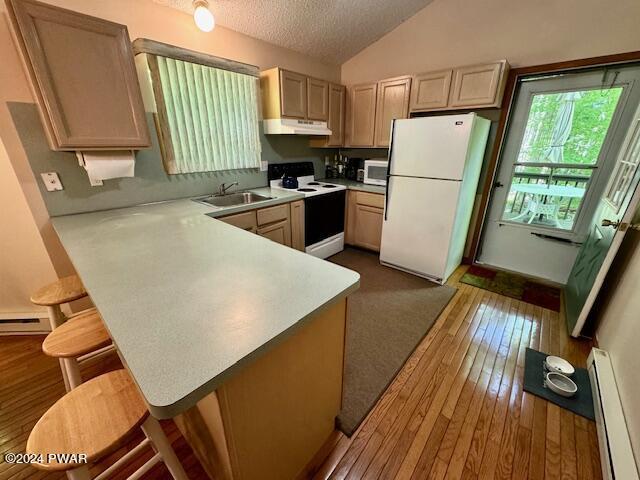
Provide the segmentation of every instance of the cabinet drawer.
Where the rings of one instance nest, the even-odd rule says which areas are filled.
[[[379,208],[384,208],[384,195],[364,192],[357,192],[356,199],[356,203],[360,205],[364,205]]]
[[[250,211],[242,213],[219,218],[219,220],[234,226],[240,228],[251,231],[255,233],[257,226],[256,215],[256,211]]]
[[[289,217],[289,204],[283,204],[272,207],[261,209],[257,211],[257,224],[261,226],[271,223],[283,220],[287,220]]]

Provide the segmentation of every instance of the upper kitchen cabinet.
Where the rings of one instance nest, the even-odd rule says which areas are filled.
[[[313,78],[307,78],[307,117],[311,120],[328,121],[329,99],[329,83],[326,81]]]
[[[307,79],[305,76],[292,72],[280,70],[280,95],[282,116],[297,118],[307,118],[307,107],[308,103],[307,96]]]
[[[454,108],[496,107],[500,106],[506,77],[507,65],[506,61],[492,63],[458,68],[454,72],[449,105]]]
[[[347,117],[347,137],[345,142],[348,146],[357,147],[373,147],[375,143],[375,127],[376,107],[378,86],[377,82],[352,86],[348,90]]]
[[[410,88],[411,84],[411,77],[399,77],[378,82],[377,93],[376,122],[375,133],[375,146],[380,147],[388,147],[390,142],[390,132],[392,120],[400,118],[407,118],[409,109]]]
[[[336,84],[330,83],[328,87],[328,122],[327,126],[332,132],[330,136],[323,137],[316,139],[312,139],[309,144],[313,147],[339,147],[344,145],[345,127],[345,113],[346,87]]]
[[[53,150],[95,150],[138,149],[150,146],[150,140],[128,32],[126,26],[60,8],[32,0],[7,0],[8,11],[28,75],[31,80],[48,140]]]
[[[509,68],[509,64],[504,60],[491,63],[464,67],[421,74],[414,77],[411,89],[411,112],[422,112],[426,111],[500,107]]]
[[[329,113],[329,83],[324,80],[312,78],[302,74],[281,69],[276,67],[260,73],[260,82],[262,93],[263,118],[270,119],[288,118],[304,120],[327,121]]]
[[[412,81],[411,96],[411,111],[438,109],[447,107],[453,70],[448,70],[427,73],[415,76]]]

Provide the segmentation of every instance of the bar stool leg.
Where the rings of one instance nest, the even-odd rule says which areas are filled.
[[[65,321],[65,317],[62,312],[59,305],[52,306],[47,307],[51,330],[53,330],[61,325]],[[60,359],[60,366],[65,387],[65,389],[68,393],[72,388],[70,384],[65,366],[63,359]]]
[[[92,480],[87,466],[83,466],[81,467],[67,471],[67,478],[70,480]]]
[[[152,443],[157,451],[161,456],[164,462],[174,479],[179,480],[189,480],[172,447],[164,433],[158,421],[150,415],[149,415],[141,427],[146,436]]]
[[[79,386],[82,382],[82,380],[79,368],[79,364],[75,358],[60,358],[61,362],[69,384],[70,389],[73,389]]]

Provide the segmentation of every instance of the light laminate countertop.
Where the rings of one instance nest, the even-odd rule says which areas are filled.
[[[292,333],[322,308],[346,296],[358,287],[360,274],[273,242],[210,217],[234,213],[249,209],[244,207],[220,210],[185,199],[127,208],[52,218],[52,222],[70,258],[101,315],[120,353],[155,417],[168,418],[176,416],[210,393],[238,368]],[[302,198],[298,194],[266,188],[251,190],[276,197],[272,200],[251,205],[250,208],[259,208]]]
[[[347,189],[372,193],[383,194],[383,196],[386,192],[385,186],[367,184],[353,180],[342,178],[329,178],[320,180],[327,182],[346,186]]]

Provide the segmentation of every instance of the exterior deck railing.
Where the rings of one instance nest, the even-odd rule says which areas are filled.
[[[514,175],[514,183],[523,183],[527,184],[534,183],[579,187],[586,188],[590,177],[582,175],[553,175],[550,180],[549,174],[516,172]],[[564,219],[571,218],[576,212],[581,202],[581,198],[562,198],[560,201],[560,207],[559,218]],[[525,200],[526,194],[521,192],[516,192],[512,202],[506,206],[507,213],[516,215],[521,213],[525,205]]]

